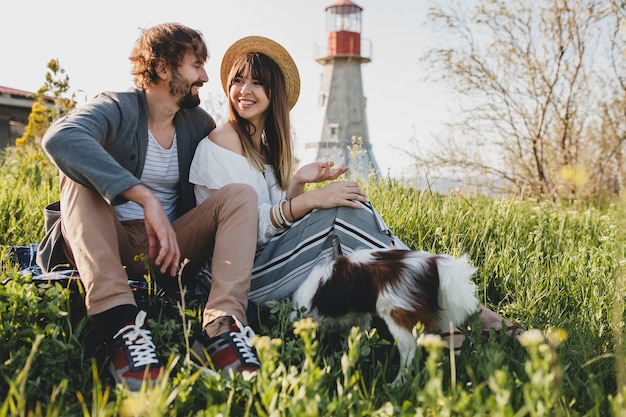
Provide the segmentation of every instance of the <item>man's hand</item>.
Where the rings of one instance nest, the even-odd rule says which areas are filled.
[[[130,200],[135,202],[143,207],[144,213],[144,219],[149,245],[149,259],[154,260],[155,264],[160,267],[160,271],[163,275],[169,270],[169,275],[173,277],[176,275],[181,255],[175,232],[159,201],[153,193],[143,185],[137,185],[127,190],[123,195]]]
[[[154,259],[155,264],[160,267],[160,271],[163,275],[169,269],[169,275],[173,277],[176,275],[181,255],[175,232],[160,203],[157,200],[157,204],[149,204],[144,207],[145,225],[149,243],[149,255],[150,259]]]

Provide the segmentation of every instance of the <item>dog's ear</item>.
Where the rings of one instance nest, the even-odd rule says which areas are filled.
[[[335,236],[333,238],[333,258],[337,258],[338,257],[343,256],[342,250],[341,249],[341,245],[339,237]]]

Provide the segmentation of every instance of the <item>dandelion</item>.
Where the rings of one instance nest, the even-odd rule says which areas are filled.
[[[536,346],[544,342],[545,340],[543,333],[537,329],[531,329],[524,332],[518,336],[518,340],[521,345],[527,347],[532,346]]]

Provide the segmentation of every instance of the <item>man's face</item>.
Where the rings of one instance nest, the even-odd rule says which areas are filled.
[[[205,82],[208,82],[208,76],[204,67],[204,63],[195,54],[188,52],[179,67],[174,71],[169,86],[171,96],[179,97],[178,104],[180,108],[188,109],[197,107],[200,103],[199,90]]]

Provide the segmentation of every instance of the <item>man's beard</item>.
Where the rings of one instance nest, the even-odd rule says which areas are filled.
[[[195,95],[191,92],[191,88],[195,85],[202,85],[199,83],[190,83],[186,80],[176,71],[173,78],[170,82],[170,94],[175,96],[179,96],[183,94],[177,103],[180,108],[185,109],[190,109],[198,107],[200,103],[200,99],[199,96]]]
[[[198,107],[200,103],[200,99],[198,96],[194,95],[191,92],[187,92],[178,102],[179,107],[183,109],[190,109]]]

